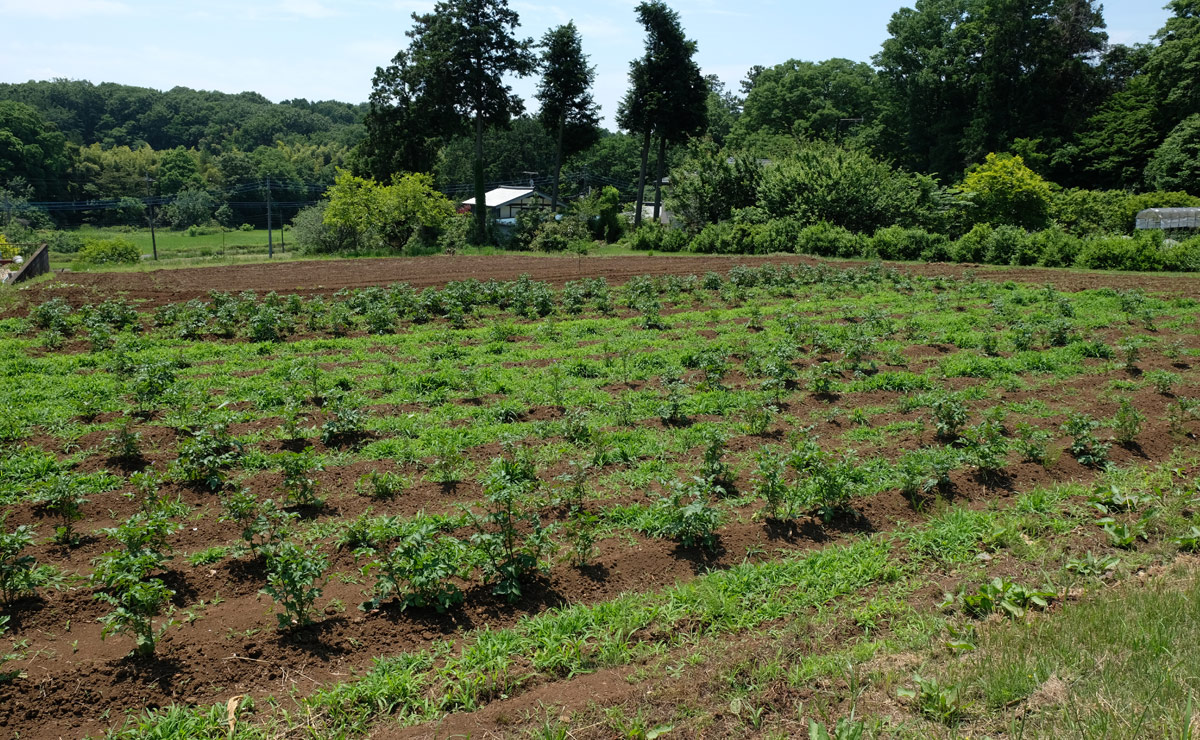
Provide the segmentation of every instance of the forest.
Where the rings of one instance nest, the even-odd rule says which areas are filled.
[[[584,40],[572,23],[550,30],[540,40],[517,38],[518,15],[503,2],[452,0],[434,14],[415,15],[408,46],[374,75],[372,97],[365,104],[299,100],[274,103],[255,93],[228,94],[177,88],[164,92],[110,83],[58,80],[0,85],[0,216],[11,231],[16,211],[32,226],[146,224],[146,204],[156,200],[166,226],[263,224],[268,189],[288,220],[319,199],[342,169],[386,186],[393,176],[423,172],[454,202],[499,183],[527,182],[534,171],[539,189],[562,191],[564,202],[595,217],[596,205],[579,209],[579,195],[612,186],[640,227],[641,203],[664,200],[682,234],[645,233],[638,245],[669,250],[736,252],[772,250],[779,241],[762,235],[770,224],[785,218],[784,239],[813,226],[846,229],[850,243],[886,227],[916,228],[957,240],[979,224],[1038,232],[1054,226],[1079,237],[1131,232],[1134,207],[1194,205],[1200,182],[1200,94],[1193,80],[1200,60],[1200,0],[1170,0],[1171,18],[1147,41],[1130,45],[1109,42],[1101,5],[1090,0],[1025,0],[1017,4],[984,0],[922,0],[894,12],[881,50],[868,61],[793,59],[748,70],[736,91],[701,73],[679,14],[662,2],[643,2],[634,12],[646,35],[646,55],[631,62],[628,91],[618,111],[605,111],[619,130],[600,129]],[[458,38],[441,19],[474,14],[488,34],[476,39]],[[537,101],[521,101],[507,86],[514,75],[539,78]],[[475,243],[498,238],[477,223],[465,235]],[[641,186],[670,177],[670,191],[658,197]],[[509,246],[528,247],[539,225],[533,224]],[[843,245],[825,249],[846,256],[863,250]],[[473,85],[486,93],[473,100],[460,94]],[[387,250],[405,246],[394,240],[374,243]]]

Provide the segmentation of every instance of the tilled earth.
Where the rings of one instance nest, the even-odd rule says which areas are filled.
[[[169,630],[154,658],[128,658],[129,641],[118,636],[102,642],[96,618],[106,611],[86,587],[52,592],[12,605],[11,635],[27,641],[27,658],[16,663],[27,675],[0,687],[0,734],[24,738],[80,737],[120,724],[124,713],[176,703],[214,703],[235,695],[272,696],[302,695],[369,670],[374,657],[418,648],[478,626],[502,627],[561,603],[596,603],[632,590],[647,591],[687,580],[706,570],[741,563],[748,552],[810,549],[866,531],[886,531],[918,518],[907,500],[894,490],[856,503],[863,520],[827,526],[807,517],[784,525],[771,520],[722,528],[720,549],[715,555],[640,536],[604,540],[593,565],[582,570],[558,564],[518,605],[505,605],[480,585],[467,592],[466,605],[446,615],[386,609],[366,614],[357,610],[366,582],[353,582],[359,563],[346,551],[333,553],[329,570],[345,576],[331,580],[321,604],[329,604],[319,624],[283,638],[272,629],[271,600],[258,594],[264,574],[247,556],[193,568],[177,557],[165,581],[174,589],[180,627]],[[575,258],[508,255],[493,257],[438,256],[421,258],[319,261],[121,273],[68,274],[23,291],[26,306],[60,295],[76,305],[118,295],[147,307],[207,297],[210,291],[330,294],[339,290],[403,282],[422,288],[459,280],[511,280],[523,275],[557,285],[584,277],[604,277],[614,285],[639,275],[723,273],[740,264],[817,262],[806,258],[649,257]],[[1063,292],[1108,287],[1167,296],[1200,296],[1200,283],[1195,278],[936,264],[897,266],[904,271],[930,276],[1053,284]],[[375,514],[413,514],[479,498],[478,485],[466,482],[455,489],[421,483],[385,508],[353,492],[365,463],[320,474],[329,500],[320,518],[353,519],[373,504]],[[1011,465],[1004,486],[986,485],[960,470],[953,475],[957,500],[980,507],[1049,480],[1089,480],[1095,473],[1065,454],[1049,470],[1032,464]],[[32,555],[85,575],[92,559],[108,548],[100,529],[131,514],[137,507],[119,491],[91,497],[82,545],[69,552],[40,543]],[[164,492],[212,515],[193,521],[173,540],[177,553],[238,540],[237,526],[217,521],[214,494],[172,484]],[[1164,418],[1166,400],[1144,390],[1138,402],[1150,412],[1142,447],[1112,450],[1114,462],[1163,461],[1172,451]],[[52,524],[27,503],[8,511],[8,527],[35,522],[43,534]],[[604,693],[619,684],[608,671],[573,682],[570,691]],[[162,427],[144,427],[153,458],[176,444]],[[490,718],[474,717],[469,731],[503,732]],[[274,490],[279,474],[263,474],[255,489]],[[760,444],[760,439],[730,440],[730,450]],[[49,449],[62,443],[46,436],[28,442]],[[484,460],[496,450],[477,449],[470,456]],[[862,263],[824,263],[832,267],[862,267]],[[258,426],[272,429],[278,420],[263,419]],[[106,467],[97,456],[85,469]],[[536,689],[521,705],[550,690]],[[102,440],[79,440],[85,448]]]

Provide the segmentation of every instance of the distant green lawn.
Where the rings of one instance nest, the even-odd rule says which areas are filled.
[[[268,253],[268,232],[264,229],[249,231],[232,230],[216,231],[189,236],[187,232],[156,228],[154,242],[157,246],[158,261],[170,263],[237,261],[258,256],[266,257]],[[149,229],[131,231],[112,229],[83,227],[78,232],[79,236],[86,239],[120,238],[129,240],[137,246],[146,260],[150,260],[154,250]],[[277,257],[291,257],[295,256],[288,243],[289,235],[285,232],[281,243],[281,232],[277,229],[272,233],[275,253]],[[51,252],[52,260],[61,264],[73,260],[73,255]]]

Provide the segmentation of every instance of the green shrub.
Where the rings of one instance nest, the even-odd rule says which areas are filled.
[[[1057,227],[1052,227],[1032,235],[1032,249],[1038,253],[1037,264],[1049,267],[1068,267],[1074,264],[1082,245],[1082,241],[1078,238]]]
[[[870,242],[870,248],[878,258],[889,260],[913,260],[924,259],[926,254],[934,255],[945,251],[948,240],[944,235],[931,233],[919,228],[906,228],[894,225],[876,231]]]
[[[747,254],[754,253],[758,244],[757,234],[760,228],[750,224],[723,221],[706,226],[691,242],[690,251],[708,254]]]
[[[577,218],[565,218],[559,221],[546,221],[538,227],[530,243],[530,247],[534,250],[542,252],[562,252],[571,250],[579,243],[587,244],[591,241],[589,230],[586,224]]]
[[[820,222],[803,228],[799,233],[794,249],[796,253],[832,257],[852,257],[861,255],[867,243],[866,237],[860,234],[856,234],[842,227],[825,222]]]
[[[139,262],[141,258],[141,253],[135,244],[129,240],[118,238],[88,241],[78,253],[78,261],[92,265],[125,264],[134,264]]]
[[[72,232],[60,231],[53,231],[44,237],[50,251],[67,254],[74,254],[80,251],[84,246],[84,240],[78,235]]]
[[[1043,228],[1048,225],[1051,197],[1051,187],[1043,178],[1026,166],[1023,159],[1017,155],[989,153],[984,163],[971,170],[963,181],[963,191],[974,207],[975,217],[981,222],[998,226],[1010,225],[1028,229]]]
[[[1162,269],[1164,261],[1163,232],[1150,230],[1139,232],[1135,237],[1098,237],[1085,241],[1075,261],[1075,266],[1093,269],[1133,271],[1154,271]]]

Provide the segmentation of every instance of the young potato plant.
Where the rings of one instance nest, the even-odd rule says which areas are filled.
[[[144,549],[127,549],[107,553],[99,559],[90,581],[101,590],[93,597],[112,606],[114,610],[98,619],[104,625],[101,635],[102,639],[111,634],[132,635],[135,640],[135,653],[141,656],[153,655],[158,640],[174,622],[170,619],[155,626],[154,619],[170,609],[170,600],[175,594],[159,579],[150,575],[161,569],[167,558],[148,544]],[[134,545],[156,539],[152,534],[142,539],[130,531],[117,534],[115,529],[109,535],[114,538],[127,537],[128,544]]]
[[[538,483],[533,464],[523,450],[508,449],[505,455],[492,461],[482,483],[489,509],[481,516],[468,512],[476,531],[472,541],[482,562],[485,582],[493,584],[493,592],[512,603],[520,599],[522,584],[542,568],[542,558],[551,550],[551,542],[537,515],[522,508],[523,503],[536,488]],[[521,527],[528,528],[528,534],[522,534]]]
[[[1109,444],[1098,439],[1095,434],[1095,430],[1100,427],[1100,422],[1083,413],[1071,412],[1062,427],[1063,431],[1073,438],[1068,449],[1081,465],[1092,467],[1103,467],[1107,464]]]
[[[236,464],[242,453],[242,445],[230,435],[227,424],[215,423],[195,431],[179,445],[177,458],[172,468],[172,475],[181,482],[202,484],[215,491],[225,486],[227,470]]]
[[[223,500],[223,511],[218,521],[229,521],[235,523],[242,528],[242,537],[252,556],[256,557],[260,554],[269,552],[286,538],[289,526],[296,515],[282,510],[270,499],[260,501],[247,488],[230,495]]]
[[[755,456],[757,466],[754,481],[754,493],[765,501],[764,510],[769,518],[779,518],[781,513],[790,518],[790,507],[784,508],[788,501],[789,487],[786,482],[784,458],[776,448],[762,447]]]
[[[315,601],[322,595],[322,587],[327,579],[325,572],[328,565],[328,558],[316,547],[306,550],[289,541],[284,541],[268,550],[266,554],[267,584],[259,592],[271,596],[284,611],[276,614],[278,630],[284,631],[293,627],[310,624]]]
[[[306,447],[301,453],[281,452],[272,456],[275,463],[279,465],[282,475],[282,490],[289,505],[295,507],[320,507],[323,502],[317,495],[318,483],[311,475],[324,469],[324,465],[315,455],[312,447]]]
[[[82,494],[80,487],[75,477],[69,474],[61,473],[50,479],[45,485],[38,499],[45,511],[55,515],[61,521],[55,530],[54,541],[58,544],[71,547],[79,543],[79,538],[74,529],[74,523],[83,519],[82,507],[89,501]]]
[[[707,478],[696,477],[688,484],[673,480],[671,494],[660,499],[655,506],[654,512],[657,520],[657,534],[676,540],[686,547],[701,547],[710,551],[715,550],[719,541],[717,531],[722,519],[721,512],[710,504],[709,500],[713,494],[711,483]]]
[[[21,598],[35,595],[38,588],[48,585],[56,585],[61,579],[58,570],[49,565],[39,566],[33,556],[24,553],[24,549],[33,545],[35,537],[35,528],[30,525],[21,525],[9,532],[6,525],[7,514],[0,516],[0,604],[7,606]]]
[[[359,607],[364,611],[377,609],[390,599],[398,599],[401,609],[432,607],[440,614],[463,601],[463,593],[451,579],[466,576],[469,568],[465,560],[466,548],[458,539],[439,534],[437,526],[427,521],[418,521],[411,524],[390,554],[384,555],[368,565],[363,573],[378,569],[374,591],[374,597]]]

